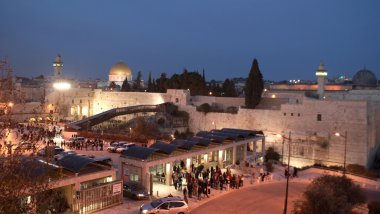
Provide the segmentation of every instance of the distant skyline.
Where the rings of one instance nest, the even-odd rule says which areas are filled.
[[[315,71],[320,62],[324,63],[329,74],[328,78],[344,75],[351,77],[364,66],[374,72],[380,80],[380,1],[374,0],[359,1],[355,0],[335,1],[328,0],[308,1],[299,0],[289,1],[274,0],[264,1],[255,0],[245,1],[216,0],[204,1],[199,0],[187,1],[164,0],[160,1],[112,0],[108,1],[92,0],[40,1],[0,0],[0,58],[7,56],[14,69],[14,75],[30,77],[53,74],[52,64],[57,54],[61,54],[64,64],[64,75],[78,79],[108,79],[108,73],[111,66],[121,60],[131,67],[134,77],[140,70],[146,80],[150,71],[155,79],[165,72],[169,78],[173,73],[181,73],[185,67],[190,71],[197,70],[201,73],[204,68],[207,80],[240,77],[247,77],[250,69],[253,58],[257,58],[265,80],[315,79]]]

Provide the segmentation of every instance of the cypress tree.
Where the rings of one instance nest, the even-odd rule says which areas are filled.
[[[245,87],[245,104],[247,108],[255,108],[259,103],[261,99],[262,94],[264,87],[263,77],[260,71],[258,64],[257,59],[254,59],[252,65]]]
[[[202,77],[204,82],[206,83],[205,75],[205,71],[203,67]]]
[[[153,86],[151,76],[151,72],[149,72],[148,83],[147,91],[149,92],[153,92],[154,88],[153,90]]]
[[[121,89],[122,92],[125,92],[130,91],[130,86],[128,82],[128,80],[126,77],[122,84]]]
[[[138,71],[136,80],[134,81],[133,88],[135,91],[139,91],[141,88],[141,80],[142,76],[141,71]]]

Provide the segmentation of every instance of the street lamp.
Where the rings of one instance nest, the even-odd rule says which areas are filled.
[[[347,132],[346,130],[343,136],[341,133],[337,132],[336,131],[335,136],[344,138],[345,141],[344,146],[345,144],[344,151],[344,157],[343,170],[343,174],[345,177],[346,171],[346,162],[347,146]]]
[[[7,108],[7,113],[9,118],[8,119],[11,126],[12,114],[11,116],[12,112],[12,109],[14,105],[14,103],[13,102],[9,102],[7,105],[6,110]]]
[[[214,129],[216,129],[216,123],[213,121],[212,120],[212,125],[214,125]]]
[[[286,191],[284,209],[283,213],[286,214],[287,212],[287,208],[288,194],[290,171],[290,165],[291,143],[291,131],[289,131],[289,137],[285,137],[285,136],[278,134],[277,135],[277,136],[281,136],[283,139],[283,144],[284,146],[285,139],[289,141],[288,146],[289,144],[288,153],[288,170],[287,168],[288,173],[286,179],[287,179],[286,184]]]

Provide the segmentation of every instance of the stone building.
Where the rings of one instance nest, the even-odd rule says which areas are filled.
[[[117,85],[121,87],[124,80],[127,79],[130,83],[132,80],[132,71],[129,67],[128,65],[121,61],[112,66],[109,72],[109,83],[113,82]]]

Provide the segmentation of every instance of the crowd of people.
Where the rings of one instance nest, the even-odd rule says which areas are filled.
[[[198,167],[194,167],[192,164],[190,172],[187,172],[183,167],[179,166],[174,166],[172,176],[172,182],[175,189],[179,191],[183,191],[184,197],[185,199],[194,197],[200,200],[205,197],[209,197],[212,189],[217,190],[224,191],[222,190],[228,191],[231,189],[238,189],[243,186],[244,182],[244,176],[241,174],[233,174],[229,168],[223,172],[218,166],[205,169],[203,165],[199,165]]]
[[[11,154],[13,146],[17,146],[18,141],[18,144],[23,143],[30,143],[30,149],[32,149],[34,154],[37,151],[35,151],[38,147],[38,142],[42,142],[45,144],[53,143],[53,139],[57,134],[61,134],[62,130],[57,126],[42,124],[23,124],[19,123],[19,124],[16,123],[6,124],[5,123],[0,125],[0,140],[4,143],[0,145],[0,149],[7,148],[8,154]],[[12,142],[14,139],[16,142]]]
[[[70,149],[81,150],[88,150],[99,151],[103,151],[104,147],[104,141],[100,139],[96,139],[92,140],[88,139],[87,140],[83,139],[79,139],[75,137],[72,137],[64,146],[66,146]]]

